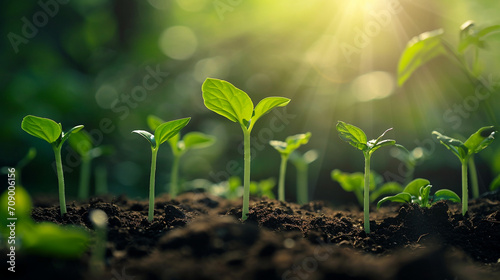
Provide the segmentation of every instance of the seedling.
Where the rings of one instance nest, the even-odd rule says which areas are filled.
[[[448,189],[441,189],[435,192],[435,194],[431,196],[430,193],[431,186],[429,180],[417,178],[409,183],[402,192],[397,194],[393,196],[385,197],[376,204],[378,209],[383,203],[388,201],[402,203],[414,203],[418,204],[421,208],[429,208],[435,203],[440,200],[449,200],[453,202],[460,202],[460,197],[454,192]]]
[[[353,192],[357,199],[360,206],[363,207],[364,174],[360,172],[350,173],[343,172],[337,169],[332,171],[331,176],[333,180],[338,182],[343,189],[348,192]],[[370,172],[370,193],[369,200],[371,204],[373,202],[382,195],[393,194],[403,191],[403,187],[399,183],[395,182],[389,182],[382,184],[383,180],[381,176],[377,174],[373,171]]]
[[[91,171],[91,163],[93,159],[97,158],[102,155],[109,154],[113,151],[111,147],[104,146],[95,148],[91,137],[85,130],[81,130],[76,133],[69,139],[69,143],[72,148],[79,154],[81,159],[80,170],[80,178],[78,194],[78,198],[82,200],[89,198],[89,186]]]
[[[207,78],[202,86],[203,97],[205,106],[212,111],[225,117],[231,121],[239,124],[243,132],[244,138],[244,189],[242,213],[242,220],[246,220],[249,209],[250,175],[250,165],[251,161],[250,146],[250,135],[253,128],[258,119],[269,112],[274,108],[286,106],[291,100],[283,97],[267,97],[262,100],[254,107],[251,98],[243,91],[226,81],[215,79]]]
[[[318,152],[315,150],[310,150],[302,155],[298,151],[294,151],[294,152],[290,154],[290,158],[291,162],[295,165],[297,172],[297,204],[305,204],[309,202],[308,190],[308,165],[313,162],[318,158]]]
[[[99,209],[91,211],[89,218],[93,225],[95,230],[95,238],[96,240],[92,254],[90,262],[91,269],[95,274],[100,273],[104,270],[105,264],[106,242],[108,219],[108,215],[103,211]]]
[[[275,199],[275,194],[274,196],[273,190],[276,185],[276,181],[273,177],[268,179],[262,180],[258,182],[251,181],[250,186],[250,194],[259,197],[266,196],[271,199]]]
[[[170,190],[170,194],[171,198],[175,198],[179,192],[178,182],[179,166],[180,159],[188,150],[193,149],[199,149],[211,146],[215,141],[215,137],[210,135],[205,134],[200,132],[188,132],[181,140],[179,133],[169,139],[168,141],[171,147],[174,158],[171,174]],[[149,115],[147,119],[148,125],[152,130],[154,130],[165,121],[156,116]]]
[[[155,188],[155,184],[156,162],[158,150],[161,144],[173,137],[183,128],[187,125],[191,118],[184,118],[163,123],[154,130],[154,135],[148,132],[143,130],[135,130],[131,132],[136,133],[144,137],[149,142],[151,146],[152,156],[151,166],[150,181],[149,204],[148,221],[152,222],[154,215],[154,208]]]
[[[64,143],[72,134],[77,132],[83,128],[83,125],[79,125],[72,128],[68,131],[64,133],[62,130],[62,125],[50,119],[29,115],[24,117],[21,126],[24,131],[34,136],[42,139],[51,144],[54,152],[56,163],[59,187],[59,191],[60,211],[62,216],[67,212],[65,200],[65,190],[61,156],[61,150]]]
[[[364,228],[366,233],[370,233],[369,214],[369,202],[370,180],[370,161],[372,153],[382,147],[387,146],[396,145],[396,141],[391,139],[385,140],[380,140],[391,128],[382,133],[378,138],[368,141],[365,133],[359,128],[341,121],[339,121],[336,127],[341,139],[347,142],[356,148],[362,151],[365,159],[364,186],[364,201],[363,205],[364,211]]]
[[[405,182],[408,183],[413,179],[414,172],[416,166],[426,159],[427,155],[425,154],[425,150],[421,147],[417,147],[410,151],[397,147],[395,147],[390,150],[390,155],[402,161],[405,165],[407,170],[405,176]]]
[[[436,136],[441,143],[458,157],[461,163],[462,179],[462,213],[464,216],[468,209],[468,189],[467,168],[469,160],[472,156],[486,148],[494,139],[495,132],[492,125],[487,127],[483,127],[469,137],[465,142],[443,135],[437,131],[433,131],[432,134]]]
[[[280,153],[281,157],[280,174],[278,188],[278,199],[281,201],[285,201],[285,188],[284,184],[286,169],[287,162],[290,155],[295,150],[302,145],[307,144],[312,133],[308,132],[304,134],[299,134],[287,137],[285,142],[274,140],[272,140],[268,143],[273,147]]]

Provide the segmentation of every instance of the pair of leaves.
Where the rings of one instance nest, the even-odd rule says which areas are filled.
[[[29,115],[24,117],[21,124],[21,128],[28,133],[34,136],[44,140],[51,144],[55,145],[56,147],[60,147],[72,134],[77,132],[81,130],[84,126],[80,125],[74,127],[68,131],[64,133],[62,130],[62,125],[50,119]]]
[[[283,156],[287,157],[298,148],[302,145],[303,145],[307,144],[311,136],[311,132],[308,132],[304,134],[299,134],[291,136],[288,136],[284,142],[276,140],[272,140],[268,143],[273,147]]]
[[[191,118],[190,117],[184,118],[163,123],[157,126],[154,130],[154,134],[144,130],[137,130],[131,131],[140,135],[150,142],[151,146],[154,150],[158,149],[161,144],[178,134],[180,130],[186,126],[189,122]]]
[[[412,181],[404,188],[403,192],[397,194],[393,196],[385,197],[376,204],[378,209],[383,203],[388,201],[402,203],[415,203],[422,207],[430,207],[434,203],[440,200],[449,200],[453,202],[461,202],[460,197],[456,193],[452,191],[447,189],[443,189],[439,190],[432,196],[430,196],[430,192],[431,186],[429,181],[425,179],[417,178]]]
[[[238,122],[243,127],[250,131],[251,131],[257,120],[261,117],[266,114],[274,108],[286,106],[290,101],[290,99],[282,97],[267,97],[260,101],[255,108],[251,99],[248,94],[226,81],[217,79],[207,78],[202,86],[202,94],[205,106],[212,111],[225,117],[234,122]]]
[[[180,134],[178,133],[169,139],[169,143],[173,150],[174,154],[181,154],[185,152],[190,149],[198,149],[207,147],[211,145],[215,142],[215,137],[210,135],[205,134],[200,132],[189,132],[180,140]],[[147,118],[148,125],[153,131],[164,122],[161,118],[150,114]]]
[[[492,125],[491,126],[483,127],[473,134],[464,142],[457,139],[446,136],[436,131],[431,132],[440,142],[442,144],[451,151],[459,158],[461,162],[467,162],[470,156],[481,151],[487,147],[494,139],[495,132]]]
[[[393,128],[388,129],[380,135],[377,139],[373,139],[368,141],[365,133],[359,128],[353,125],[346,123],[342,121],[338,121],[336,128],[341,139],[347,142],[351,145],[367,154],[371,154],[378,149],[384,146],[395,145],[396,141],[391,139],[381,140],[381,139],[386,133]]]

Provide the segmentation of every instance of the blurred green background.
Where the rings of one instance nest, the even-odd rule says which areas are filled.
[[[181,161],[180,177],[186,180],[202,178],[215,182],[226,180],[229,175],[243,176],[242,134],[239,126],[204,108],[200,86],[207,77],[226,79],[249,94],[255,104],[264,97],[275,95],[293,99],[286,109],[279,109],[263,118],[253,131],[255,156],[252,165],[252,180],[256,181],[278,176],[280,156],[267,144],[270,139],[284,140],[286,136],[311,131],[312,139],[301,150],[317,149],[321,157],[310,166],[310,192],[313,199],[324,199],[338,204],[355,201],[354,195],[343,191],[329,176],[334,168],[349,172],[362,171],[363,159],[361,153],[339,139],[335,129],[336,121],[342,120],[362,128],[371,140],[391,126],[395,129],[387,135],[410,150],[420,145],[429,152],[428,159],[416,167],[415,176],[429,179],[436,188],[449,188],[460,192],[460,167],[459,160],[430,136],[435,129],[451,136],[461,134],[468,136],[482,126],[496,125],[484,112],[484,103],[490,103],[499,119],[500,57],[500,34],[491,35],[487,49],[480,52],[482,75],[497,92],[484,100],[472,101],[475,89],[455,64],[445,57],[435,59],[421,69],[400,89],[396,84],[396,70],[399,57],[409,39],[423,32],[443,28],[446,40],[456,45],[460,25],[471,18],[480,26],[500,24],[497,13],[500,7],[499,1],[357,0],[348,1],[180,0],[89,0],[41,0],[37,1],[3,1],[0,16],[2,36],[0,58],[2,72],[0,76],[1,158],[0,166],[12,166],[24,156],[30,147],[36,147],[38,155],[23,171],[23,183],[30,193],[57,193],[57,179],[52,165],[54,158],[50,145],[21,131],[21,118],[29,114],[50,118],[62,123],[64,130],[83,123],[98,145],[111,145],[116,149],[113,155],[99,158],[95,163],[106,167],[110,192],[135,197],[147,197],[150,154],[147,142],[130,132],[135,129],[147,129],[146,116],[152,113],[166,120],[192,116],[191,122],[181,133],[200,131],[217,136],[218,142],[210,148],[189,152]],[[492,178],[500,172],[500,145],[499,140],[477,157],[480,191],[485,191]],[[390,155],[390,148],[375,153],[372,163],[373,170],[386,176],[386,180],[402,180],[401,162]],[[65,143],[63,155],[67,193],[70,199],[76,196],[79,171],[77,157]],[[160,148],[157,170],[157,185],[160,190],[169,180],[172,156],[169,146]],[[289,167],[287,174],[287,199],[295,200],[295,168]],[[241,166],[234,173],[226,167],[233,159]]]

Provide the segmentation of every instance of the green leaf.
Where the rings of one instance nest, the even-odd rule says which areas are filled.
[[[53,143],[57,141],[62,133],[61,125],[50,119],[44,118],[29,115],[25,117],[24,116],[21,126],[23,130],[32,135],[39,138],[43,139],[49,143]]]
[[[374,146],[370,149],[370,153],[372,153],[382,147],[387,146],[395,145],[396,143],[396,141],[391,139],[387,139],[379,142]]]
[[[359,128],[353,125],[345,123],[346,122],[339,121],[336,127],[339,135],[341,139],[347,142],[358,149],[362,151],[366,151],[368,149],[367,142],[367,138],[365,133]]]
[[[377,203],[377,209],[380,208],[380,207],[383,203],[388,201],[402,203],[410,203],[411,201],[411,194],[403,192],[393,196],[385,197],[382,199]]]
[[[483,127],[469,137],[464,144],[466,148],[467,147],[469,154],[476,153],[477,153],[486,148],[494,139],[495,132],[492,125],[487,127]]]
[[[215,142],[215,137],[210,135],[205,134],[200,132],[188,132],[183,138],[183,140],[184,146],[186,150],[191,149],[198,149],[208,147],[214,144]]]
[[[177,134],[183,128],[188,124],[191,118],[189,117],[187,118],[186,118],[170,121],[162,124],[157,127],[154,133],[155,138],[158,144],[158,146]]]
[[[149,128],[153,131],[155,131],[158,126],[165,122],[165,121],[158,117],[154,115],[148,115],[147,118],[147,123]]]
[[[87,156],[89,152],[93,147],[92,139],[90,135],[84,130],[81,130],[76,133],[73,133],[72,137],[70,138],[69,139],[69,143],[72,148],[81,156]]]
[[[311,136],[311,132],[308,132],[304,134],[299,134],[287,137],[285,142],[278,141],[274,140],[272,140],[268,143],[272,146],[281,154],[285,156],[287,156],[301,146],[307,144]]]
[[[169,139],[168,138],[168,142],[171,147],[174,154],[175,155],[179,155],[177,154],[185,150],[184,142],[180,141],[180,133],[178,133]]]
[[[433,197],[433,202],[435,202],[441,200],[449,200],[453,202],[461,202],[461,200],[459,196],[454,192],[450,190],[446,189],[441,189],[437,191],[436,192]]]
[[[442,44],[441,40],[443,33],[443,29],[437,29],[437,30],[426,32],[412,38],[408,43],[400,58],[398,68],[398,82],[399,86],[403,85],[417,69],[429,61],[436,57],[446,53],[445,49]]]
[[[253,103],[249,96],[243,91],[237,88],[229,82],[217,79],[207,78],[202,86],[202,94],[205,106],[212,111],[225,117],[234,122],[239,122],[241,125],[246,127],[252,116],[253,112]]]
[[[291,100],[289,98],[279,97],[268,97],[263,99],[259,102],[255,108],[254,114],[252,118],[251,117],[252,126],[254,125],[259,118],[266,114],[273,109],[277,107],[283,107],[287,105]]]
[[[419,195],[420,194],[417,200],[419,202],[418,204],[422,207],[430,207],[429,198],[430,190],[432,186],[430,185],[425,185],[427,186],[422,186],[419,191]]]
[[[500,25],[494,25],[485,27],[479,30],[475,27],[473,21],[468,21],[462,25],[462,29],[461,34],[460,41],[458,45],[458,52],[463,53],[469,46],[474,45],[480,48],[484,48],[486,45],[485,38],[493,33],[500,31]]]
[[[134,133],[138,134],[142,136],[147,140],[150,142],[152,148],[155,149],[157,148],[156,139],[155,141],[155,136],[147,131],[141,130],[135,130],[131,132]]]
[[[58,145],[62,145],[73,133],[77,133],[78,132],[85,127],[83,125],[79,125],[72,128],[68,131],[62,134],[62,136],[61,140],[58,144]]]
[[[395,182],[390,182],[383,184],[381,187],[377,188],[372,192],[370,192],[370,202],[373,202],[378,198],[384,195],[396,194],[403,191],[403,188],[399,183]]]
[[[495,190],[500,188],[500,175],[498,175],[491,183],[489,188],[490,188],[491,191],[495,191]]]
[[[430,181],[426,179],[418,178],[413,180],[409,183],[407,185],[404,189],[403,192],[408,193],[415,197],[418,197],[420,194],[420,188],[425,186],[430,185]]]
[[[446,136],[436,131],[433,131],[432,134],[436,136],[436,137],[440,142],[442,144],[448,149],[454,153],[461,161],[465,160],[468,154],[468,148],[466,147],[462,141]]]
[[[350,173],[346,173],[341,171],[337,169],[336,169],[331,172],[331,176],[333,180],[338,182],[343,189],[348,192],[352,192],[357,189],[362,189],[364,185],[364,174],[360,172]],[[372,180],[369,181],[372,182]]]

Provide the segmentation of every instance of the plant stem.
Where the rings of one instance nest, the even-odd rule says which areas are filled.
[[[301,166],[297,168],[297,200],[298,204],[305,204],[309,202],[308,199],[308,168],[306,164],[305,166]]]
[[[469,160],[468,166],[470,171],[470,175],[473,198],[478,198],[479,196],[479,190],[478,181],[477,172],[474,159],[474,155],[472,155]]]
[[[57,171],[58,180],[59,196],[60,208],[61,216],[67,213],[65,198],[65,191],[64,180],[62,164],[61,155],[61,147],[57,147],[54,143],[53,148],[55,156]]]
[[[155,183],[156,163],[158,149],[152,148],[152,159],[151,166],[150,183],[149,202],[148,221],[150,222],[153,220],[154,216],[154,209],[155,189]]]
[[[247,215],[249,211],[249,207],[250,185],[250,166],[251,162],[250,145],[250,131],[249,131],[245,128],[243,128],[244,138],[244,191],[243,198],[242,219],[243,221],[247,219]]]
[[[95,170],[95,191],[96,195],[102,195],[107,193],[107,172],[105,167],[101,165],[98,165]]]
[[[90,168],[91,164],[91,159],[89,155],[82,157],[81,167],[80,172],[80,180],[78,196],[80,200],[84,200],[88,198],[89,196],[89,184],[91,172]]]
[[[468,196],[467,167],[467,161],[469,160],[464,160],[463,159],[461,168],[462,176],[462,214],[465,215],[468,209]]]
[[[170,193],[171,199],[175,198],[177,196],[178,192],[178,175],[180,155],[174,155],[174,159],[171,174]]]
[[[363,204],[364,212],[364,228],[366,233],[370,233],[369,214],[369,193],[370,179],[369,181],[370,175],[370,159],[371,155],[367,152],[365,155],[365,165],[364,186],[364,206]]]
[[[280,174],[279,180],[278,197],[280,201],[285,201],[285,188],[284,184],[285,178],[286,168],[288,157],[285,155],[281,155]]]

